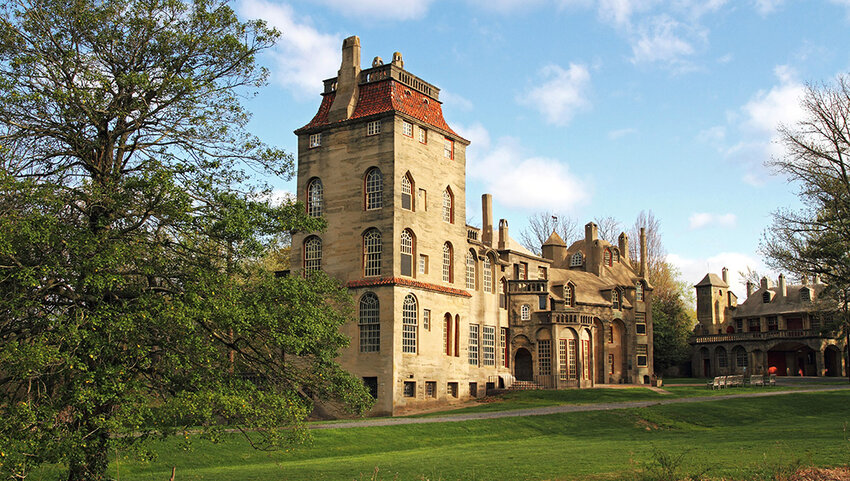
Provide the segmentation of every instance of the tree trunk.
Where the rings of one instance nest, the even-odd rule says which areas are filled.
[[[96,434],[86,440],[85,444],[80,446],[77,451],[69,461],[69,466],[68,481],[101,481],[106,479],[108,464],[108,434],[101,430],[97,429]]]

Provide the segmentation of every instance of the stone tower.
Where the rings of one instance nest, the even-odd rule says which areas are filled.
[[[722,278],[712,273],[707,274],[699,283],[695,285],[697,300],[697,320],[704,333],[716,334],[723,330],[726,320],[726,309],[732,305],[734,295],[729,291],[728,280],[728,270],[724,267],[722,271]]]

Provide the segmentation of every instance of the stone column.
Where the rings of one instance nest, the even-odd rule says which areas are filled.
[[[824,351],[825,347],[824,346],[820,346],[815,352],[816,375],[820,377],[825,376],[826,372]]]

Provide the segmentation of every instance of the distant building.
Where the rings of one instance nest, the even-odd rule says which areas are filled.
[[[628,238],[624,233],[616,246],[598,238],[596,224],[587,224],[585,238],[568,247],[555,233],[543,244],[541,257],[533,254],[509,237],[507,220],[501,219],[494,230],[491,195],[482,196],[482,229],[466,225],[465,150],[469,142],[453,131],[443,118],[438,88],[405,71],[401,53],[386,65],[377,56],[369,69],[361,70],[359,38],[346,38],[338,77],[324,81],[323,100],[314,119],[295,132],[298,137],[297,195],[311,215],[326,218],[327,230],[293,235],[292,268],[304,275],[319,269],[347,285],[356,301],[357,321],[342,327],[353,343],[340,356],[341,365],[361,378],[377,399],[373,414],[395,414],[484,395],[487,388],[507,387],[517,383],[547,387],[586,387],[601,383],[648,382],[652,370],[651,286],[645,281],[646,263],[628,259]]]
[[[766,278],[762,278],[760,287],[748,282],[746,300],[739,305],[736,297],[729,289],[725,267],[720,278],[710,272],[696,286],[698,324],[691,342],[694,347],[692,366],[695,375],[708,377],[733,374],[760,374],[775,373],[781,376],[845,376],[846,349],[842,341],[830,337],[822,332],[821,327],[831,321],[830,314],[822,312],[822,304],[817,302],[825,286],[816,280],[810,285],[805,277],[801,285],[787,285],[784,275],[779,275],[779,285],[775,286]]]

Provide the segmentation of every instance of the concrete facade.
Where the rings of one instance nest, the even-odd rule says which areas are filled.
[[[408,72],[399,53],[386,65],[377,56],[369,69],[360,69],[360,40],[353,36],[343,42],[343,61],[337,78],[327,80],[318,113],[307,125],[295,131],[298,138],[297,195],[311,215],[324,216],[329,227],[323,232],[294,234],[292,242],[292,270],[303,276],[318,268],[347,285],[355,299],[358,319],[342,327],[353,343],[341,355],[340,364],[365,381],[377,398],[373,414],[399,414],[485,395],[487,388],[503,388],[522,383],[544,387],[586,387],[601,383],[649,382],[652,366],[651,287],[645,279],[645,264],[628,259],[628,238],[623,234],[617,247],[598,238],[596,225],[587,224],[585,238],[568,247],[555,233],[544,245],[542,256],[536,256],[511,239],[504,218],[494,228],[491,195],[482,196],[482,228],[466,225],[465,152],[469,142],[453,131],[443,118],[438,89]]]
[[[829,311],[820,298],[825,286],[815,280],[810,284],[804,277],[802,285],[788,285],[783,274],[779,278],[777,287],[764,277],[759,285],[748,283],[746,300],[739,305],[736,297],[729,289],[725,267],[721,276],[709,273],[696,285],[698,322],[691,340],[693,347],[692,368],[694,375],[706,377],[737,374],[776,374],[780,376],[846,376],[847,349],[842,340],[833,337],[821,328],[830,322]]]

